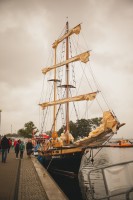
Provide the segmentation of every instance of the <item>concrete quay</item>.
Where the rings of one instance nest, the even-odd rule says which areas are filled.
[[[24,155],[24,159],[17,159],[15,158],[15,154],[13,149],[11,149],[7,157],[7,159],[6,163],[2,163],[1,160],[0,161],[0,200],[58,200],[69,200],[66,196],[58,186],[56,183],[48,173],[47,171],[39,162],[35,157],[28,158],[25,151]],[[0,155],[0,159],[1,159],[1,153]]]

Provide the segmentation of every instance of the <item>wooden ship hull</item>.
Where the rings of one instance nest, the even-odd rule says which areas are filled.
[[[77,178],[82,158],[83,155],[86,149],[88,150],[94,148],[100,148],[102,144],[103,144],[111,138],[114,134],[111,130],[108,130],[97,136],[89,138],[83,141],[79,141],[79,146],[71,145],[72,146],[61,147],[50,149],[46,151],[41,151],[39,152],[39,156],[38,158],[40,161],[48,171],[52,174],[56,174],[66,176],[68,176],[72,178]]]
[[[50,173],[55,174],[66,176],[73,178],[77,178],[79,169],[80,167],[81,160],[85,149],[81,148],[73,147],[62,148],[64,147],[56,149],[57,148],[43,152],[40,152],[38,159],[40,159],[40,160],[43,165]]]

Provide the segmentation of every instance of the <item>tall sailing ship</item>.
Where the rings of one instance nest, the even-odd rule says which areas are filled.
[[[51,130],[51,139],[46,142],[40,152],[40,155],[43,159],[43,163],[46,168],[49,172],[54,173],[72,176],[73,177],[77,176],[79,169],[82,157],[86,149],[100,146],[112,137],[123,124],[120,123],[112,111],[109,109],[103,112],[102,117],[101,124],[97,127],[90,131],[92,132],[87,133],[85,137],[76,139],[73,136],[70,129],[70,121],[71,115],[73,118],[75,112],[77,117],[78,115],[77,110],[81,110],[82,113],[88,111],[89,105],[93,102],[98,102],[98,97],[101,92],[97,88],[97,84],[95,84],[95,91],[91,86],[87,78],[89,73],[84,70],[88,67],[90,53],[92,53],[88,50],[84,52],[77,53],[78,51],[78,43],[79,35],[81,31],[81,24],[79,24],[73,28],[69,30],[69,24],[67,21],[66,23],[63,34],[54,42],[52,46],[54,54],[53,55],[53,63],[51,66],[45,67],[42,70],[45,79],[54,90],[50,90],[44,83],[45,94],[45,101],[38,104],[42,107],[43,115],[43,120],[41,129],[41,132]],[[63,121],[64,130],[59,137],[58,131],[61,126],[61,121]],[[78,37],[77,42],[71,38]],[[46,115],[50,115],[48,121],[46,119]],[[82,87],[81,84],[80,77],[82,79],[83,85]],[[50,97],[48,96],[47,91],[50,93]],[[82,89],[85,94],[81,93]],[[78,109],[75,107],[79,104]],[[61,56],[59,61],[58,56]],[[84,79],[82,75],[82,74],[84,74]],[[50,116],[54,116],[51,119]],[[93,80],[95,78],[92,76]],[[77,43],[77,46],[74,44]],[[78,86],[75,84],[78,83]],[[71,107],[74,106],[74,109]],[[60,50],[58,50],[60,46]]]

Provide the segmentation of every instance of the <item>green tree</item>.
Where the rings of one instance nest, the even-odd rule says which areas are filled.
[[[90,132],[98,126],[100,125],[101,121],[102,118],[94,118],[90,119],[81,119],[76,121],[76,123],[75,123],[71,121],[69,123],[70,131],[74,138],[77,139],[77,137],[80,137],[78,136],[83,137],[88,136]],[[59,129],[58,133],[59,137],[60,135],[63,131],[66,128],[63,126]]]
[[[91,129],[91,131],[100,125],[102,118],[100,117],[98,118],[94,118],[90,119]]]
[[[75,123],[71,121],[69,123],[70,131],[71,135],[72,134],[74,138],[77,138],[77,127],[76,123]]]
[[[31,121],[27,123],[25,123],[24,128],[19,130],[18,133],[19,136],[27,138],[32,138],[32,134],[34,129],[36,129],[36,128],[33,122]],[[38,131],[37,129],[36,133]]]
[[[70,131],[75,138],[76,128],[76,124],[74,122],[70,121],[69,124]],[[60,136],[62,132],[63,134],[63,130],[64,131],[66,127],[64,125],[58,130],[58,135]]]
[[[18,131],[18,135],[22,137],[25,137],[25,130],[23,129],[19,129]]]
[[[7,133],[6,135],[8,138],[13,137],[18,137],[18,134],[14,133],[10,134],[12,133]]]
[[[91,130],[91,125],[90,120],[84,119],[80,119],[82,120],[77,120],[76,124],[77,130],[77,136],[83,137],[84,136],[88,136],[88,134]]]

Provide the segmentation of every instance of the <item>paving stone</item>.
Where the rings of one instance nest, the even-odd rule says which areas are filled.
[[[48,173],[46,171],[41,165],[42,164],[37,164],[38,162],[35,158],[31,159],[27,157],[26,152],[25,150],[24,154],[24,158],[22,159],[16,159],[16,157],[15,153],[13,149],[11,149],[10,152],[7,157],[7,161],[6,163],[2,163],[0,159],[0,200],[49,200],[47,199],[54,200],[66,200],[67,198],[56,184],[50,177]],[[53,190],[47,186],[52,185]],[[45,174],[45,180],[43,177],[44,172]]]
[[[26,155],[25,154],[24,159],[21,160],[20,175],[19,183],[19,187],[18,200],[47,200],[47,196],[43,187],[36,171],[33,164],[31,159],[26,157]]]
[[[15,153],[13,149],[11,149],[10,152],[7,157],[7,161],[6,163],[2,163],[0,159],[0,200],[47,200],[47,196],[39,178],[37,173],[31,160],[32,159],[27,158],[26,152],[23,159],[16,159],[16,157]],[[0,153],[0,157],[1,159],[1,155]],[[20,168],[19,170],[19,166],[20,164]]]

